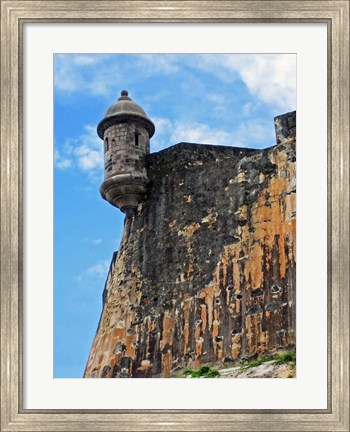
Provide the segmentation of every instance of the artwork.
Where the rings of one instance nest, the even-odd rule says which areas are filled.
[[[111,1],[21,2],[0,1],[4,18],[1,24],[2,81],[1,114],[1,264],[1,381],[2,385],[1,430],[116,430],[188,430],[348,430],[349,380],[348,344],[349,340],[349,207],[348,149],[349,89],[349,2],[300,1],[254,2],[225,1],[205,2],[131,2]],[[143,52],[254,52],[295,53],[298,59],[298,149],[297,340],[297,379],[259,380],[238,380],[158,379],[152,381],[152,392],[139,391],[147,381],[140,379],[56,379],[60,377],[83,377],[103,305],[101,295],[113,252],[118,250],[124,225],[124,214],[101,198],[98,190],[103,181],[103,150],[95,129],[109,107],[117,101],[123,88],[146,113],[157,129],[151,140],[151,154],[163,150],[161,135],[168,125],[167,147],[184,141],[212,145],[219,142],[234,147],[258,149],[276,143],[273,131],[257,126],[271,124],[271,119],[293,111],[296,105],[282,106],[288,99],[287,67],[281,67],[282,74],[264,73],[263,62],[252,64],[240,73],[216,60],[214,76],[207,61],[205,69],[222,91],[220,99],[236,101],[238,105],[228,105],[231,123],[219,123],[225,112],[214,99],[210,108],[197,95],[204,63],[195,58],[196,77],[186,89],[188,70],[183,65],[172,70],[184,83],[182,90],[168,76],[157,74],[154,86],[140,78],[156,68],[141,62],[120,74],[120,67],[102,62],[93,70],[94,56],[80,54],[68,56],[81,71],[64,63],[53,94],[52,85],[54,53]],[[55,298],[52,302],[53,190],[52,185],[53,137],[55,141]],[[220,37],[228,32],[235,34],[235,26],[246,30],[246,37]],[[235,79],[235,99],[225,85],[228,78]],[[52,304],[55,308],[54,345],[52,338]],[[212,123],[206,114],[222,113]],[[167,92],[167,103],[160,101],[160,91]],[[175,118],[161,109],[166,106],[174,110]],[[266,85],[257,86],[254,77],[261,77]],[[256,110],[254,115],[246,117],[249,106]],[[138,45],[136,50],[125,45],[131,41]],[[145,37],[151,26],[153,39]],[[238,90],[244,88],[248,91],[244,98]],[[259,116],[263,105],[266,118]],[[53,95],[55,103],[55,116],[52,112]],[[250,106],[248,94],[255,96]],[[271,38],[262,37],[266,29]],[[51,129],[55,117],[55,136]]]
[[[116,378],[198,377],[213,378],[294,378],[296,374],[296,55],[290,54],[91,55],[55,54],[55,377]]]

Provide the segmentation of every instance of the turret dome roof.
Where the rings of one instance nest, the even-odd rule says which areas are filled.
[[[117,114],[123,113],[136,114],[147,118],[145,111],[128,96],[128,90],[122,90],[121,95],[118,99],[116,103],[112,104],[108,109],[105,115],[107,117]]]
[[[148,117],[146,113],[141,106],[132,101],[128,94],[128,90],[122,90],[121,95],[118,99],[116,103],[112,104],[108,109],[104,117],[99,124],[97,128],[98,135],[103,139],[103,135],[105,131],[110,125],[129,119],[134,121],[139,122],[148,130],[150,137],[153,136],[155,129],[154,125]]]

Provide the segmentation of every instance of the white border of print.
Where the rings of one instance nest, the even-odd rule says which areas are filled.
[[[327,167],[327,24],[250,24],[24,24],[24,290],[24,408],[53,409],[268,409],[325,409],[327,405]],[[53,379],[53,163],[53,53],[134,53],[138,52],[195,53],[297,53],[297,210],[298,214],[297,237],[297,379],[192,380],[166,379],[140,380],[109,380]]]

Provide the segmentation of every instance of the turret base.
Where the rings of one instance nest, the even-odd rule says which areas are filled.
[[[134,214],[139,202],[144,198],[148,190],[149,180],[146,176],[131,174],[119,174],[107,179],[101,184],[100,189],[101,196],[111,204],[125,213],[127,217],[132,217]]]

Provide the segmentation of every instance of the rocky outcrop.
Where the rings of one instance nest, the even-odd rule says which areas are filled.
[[[275,119],[278,145],[262,150],[257,150],[183,143],[147,156],[148,177],[151,181],[148,194],[132,218],[127,218],[119,251],[114,255],[105,285],[103,311],[86,367],[84,377],[144,377],[169,376],[174,369],[196,367],[204,363],[231,361],[250,358],[281,347],[295,346],[296,220],[295,111]]]

